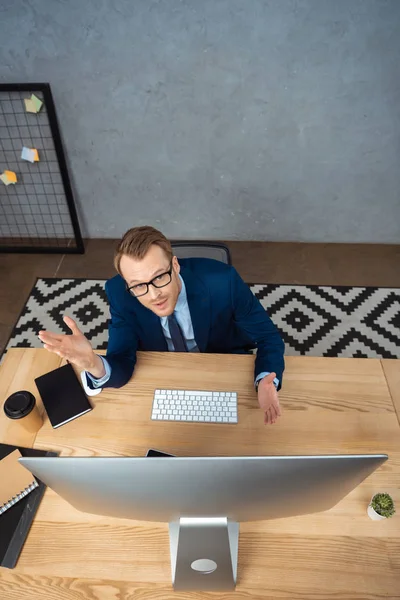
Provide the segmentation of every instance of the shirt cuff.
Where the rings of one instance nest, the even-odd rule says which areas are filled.
[[[99,355],[103,363],[106,372],[103,377],[98,379],[92,376],[89,372],[85,371],[81,371],[81,378],[85,391],[89,395],[96,395],[101,392],[102,386],[110,379],[111,373],[111,368],[107,360],[103,356]],[[95,389],[90,388],[87,384],[87,377],[92,383]]]
[[[256,390],[258,386],[257,385],[264,377],[270,374],[270,372],[262,372],[256,377],[255,384]],[[276,376],[273,381],[274,384],[276,388],[276,390],[279,386],[279,380]]]

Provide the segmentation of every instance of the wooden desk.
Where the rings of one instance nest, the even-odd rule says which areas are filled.
[[[284,414],[275,426],[264,426],[253,388],[253,356],[239,356],[145,353],[139,356],[134,380],[121,390],[106,390],[92,399],[96,410],[54,431],[47,420],[35,438],[23,434],[0,413],[0,441],[59,451],[62,455],[122,455],[143,456],[150,446],[178,455],[259,455],[388,452],[390,460],[329,512],[273,521],[241,524],[239,555],[238,584],[235,592],[222,594],[176,592],[172,591],[167,525],[108,518],[78,512],[48,488],[16,568],[12,571],[0,568],[0,599],[5,600],[82,600],[137,600],[221,598],[235,600],[298,598],[347,600],[400,598],[400,430],[395,408],[400,409],[399,386],[399,361],[287,357],[284,387],[280,394]],[[237,390],[239,394],[239,425],[225,425],[152,422],[150,418],[153,390],[157,387],[181,387],[191,389]],[[35,391],[33,378],[59,365],[61,360],[43,350],[15,349],[8,352],[0,371],[0,402],[11,392],[24,388]],[[397,503],[398,513],[390,520],[375,523],[366,516],[367,505],[373,492],[388,491]]]

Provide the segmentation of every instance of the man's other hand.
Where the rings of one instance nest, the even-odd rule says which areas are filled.
[[[273,382],[276,377],[276,373],[272,372],[261,380],[260,380],[258,388],[258,400],[260,407],[264,414],[264,424],[274,424],[281,415],[281,410],[277,391]]]

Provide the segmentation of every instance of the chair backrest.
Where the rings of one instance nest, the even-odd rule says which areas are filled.
[[[192,257],[209,258],[218,260],[226,264],[231,265],[231,256],[228,247],[223,244],[214,242],[172,242],[172,247],[175,255],[179,258],[194,258]]]

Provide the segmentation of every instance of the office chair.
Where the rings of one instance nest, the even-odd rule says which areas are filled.
[[[175,255],[179,258],[191,258],[195,257],[208,258],[218,260],[226,264],[231,265],[231,256],[228,247],[221,243],[213,242],[172,242],[172,247]]]

